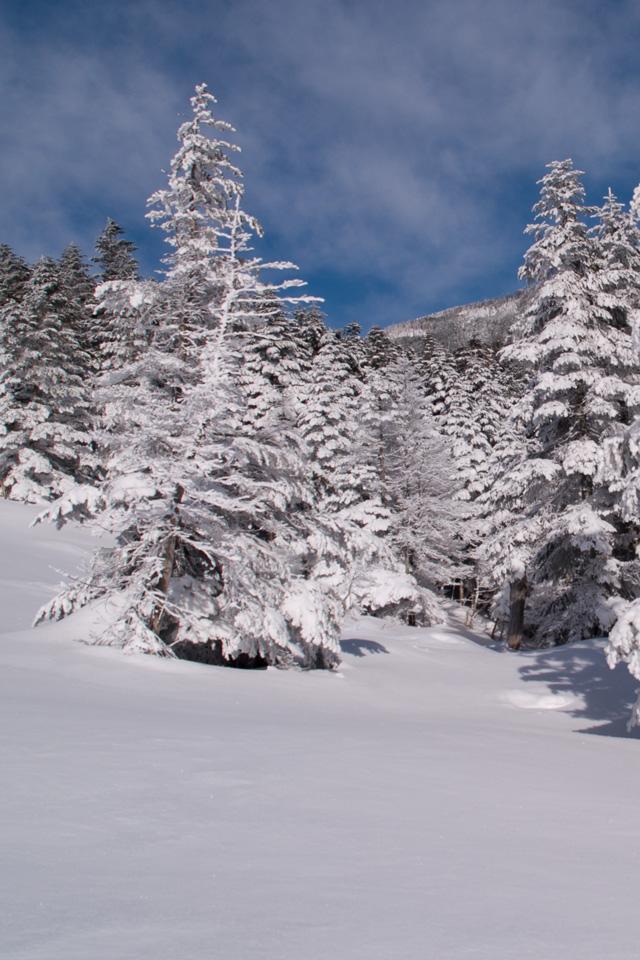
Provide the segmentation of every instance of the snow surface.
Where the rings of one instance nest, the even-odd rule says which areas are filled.
[[[640,890],[640,742],[624,730],[636,683],[622,665],[609,672],[597,640],[535,653],[510,653],[455,623],[431,629],[404,628],[369,619],[350,624],[343,633],[344,662],[338,673],[248,672],[135,656],[73,642],[87,632],[87,613],[31,631],[28,625],[39,604],[49,599],[60,576],[48,566],[70,568],[93,543],[84,532],[25,527],[39,509],[0,501],[0,690],[3,786],[1,794],[0,954],[8,960],[499,960],[630,960],[638,956],[637,907]]]

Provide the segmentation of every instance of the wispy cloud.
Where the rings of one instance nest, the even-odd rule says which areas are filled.
[[[465,298],[496,294],[516,285],[516,270],[526,243],[522,235],[545,163],[569,155],[587,171],[596,201],[609,183],[627,194],[640,178],[640,70],[636,53],[640,32],[640,8],[629,0],[604,5],[597,0],[374,0],[188,0],[140,0],[134,5],[114,0],[103,7],[59,0],[55,13],[28,24],[23,14],[8,21],[0,56],[0,79],[7,94],[0,103],[0,120],[7,145],[0,159],[0,185],[3,237],[29,256],[58,249],[73,238],[87,245],[108,214],[142,234],[144,199],[159,185],[174,148],[178,112],[186,112],[193,84],[206,80],[220,101],[220,115],[237,126],[250,208],[268,230],[264,254],[295,259],[316,284],[326,282],[345,298],[340,319],[396,320]]]

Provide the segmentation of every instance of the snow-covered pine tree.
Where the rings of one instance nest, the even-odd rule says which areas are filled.
[[[36,503],[54,499],[94,476],[96,465],[91,433],[91,408],[86,372],[89,361],[69,320],[74,308],[63,292],[58,265],[50,258],[43,258],[35,264],[21,303],[11,299],[2,309],[0,324],[0,354],[3,358],[0,370],[0,480],[4,496]]]
[[[351,349],[360,357],[360,349],[363,345],[362,336],[362,329],[359,323],[355,321],[351,321],[339,330],[339,335],[345,342],[349,343]]]
[[[401,348],[378,326],[373,326],[363,340],[363,361],[367,368],[378,370],[385,368],[393,361],[398,359],[402,354]]]
[[[367,439],[362,458],[369,471],[369,489],[377,494],[382,504],[389,510],[390,498],[388,487],[388,465],[389,439],[394,432],[398,390],[398,386],[389,374],[390,365],[403,355],[401,348],[385,334],[381,327],[373,327],[364,339],[361,351],[362,372],[359,377],[364,381],[364,386],[359,388],[361,398],[358,402],[360,420]]]
[[[598,303],[611,317],[611,322],[623,330],[631,330],[634,337],[634,350],[640,350],[640,187],[637,186],[628,210],[618,200],[610,189],[604,199],[604,204],[593,213],[598,223],[589,231],[598,239],[599,255],[598,287],[597,296]],[[619,401],[624,402],[621,395]]]
[[[493,464],[501,448],[513,443],[513,432],[508,420],[514,404],[522,396],[526,382],[517,368],[513,369],[501,362],[491,347],[473,339],[468,346],[457,350],[455,358],[460,384],[465,387],[460,393],[460,400],[454,395],[446,417],[446,433],[455,438],[454,454],[463,483],[463,497],[473,501],[489,487],[493,478]]]
[[[336,513],[347,506],[367,502],[372,498],[380,505],[379,490],[374,490],[378,485],[367,455],[361,455],[367,441],[366,434],[358,420],[363,379],[354,356],[336,331],[325,329],[317,349],[312,357],[307,384],[303,383],[302,408],[298,421],[308,448],[316,490],[327,506]]]
[[[85,308],[93,299],[95,288],[95,281],[89,274],[85,259],[75,242],[66,247],[61,256],[58,265],[61,288],[67,300],[79,308]]]
[[[96,255],[91,260],[99,267],[99,282],[139,280],[139,265],[133,254],[138,249],[132,241],[125,239],[125,231],[112,219],[108,217],[106,226],[96,239],[95,244]]]
[[[432,413],[440,432],[451,440],[453,454],[460,481],[456,486],[458,499],[473,501],[491,484],[493,468],[489,466],[496,447],[502,443],[506,420],[514,402],[522,392],[521,379],[500,362],[490,346],[473,339],[469,344],[459,349],[452,355],[441,345],[431,341],[420,362],[419,367]]]
[[[231,126],[214,119],[211,109],[214,99],[203,84],[192,99],[194,116],[179,129],[180,149],[172,162],[168,189],[152,195],[152,219],[164,229],[173,250],[166,279],[148,299],[146,286],[126,288],[149,334],[149,347],[131,362],[104,376],[100,388],[110,472],[98,490],[61,500],[47,515],[61,523],[78,512],[96,514],[98,524],[115,536],[115,545],[96,552],[88,581],[68,589],[41,614],[58,618],[95,599],[106,601],[113,616],[98,641],[127,648],[246,665],[300,661],[307,666],[330,666],[337,661],[337,630],[346,600],[332,584],[332,574],[313,561],[333,535],[331,525],[316,521],[312,511],[313,494],[295,431],[283,429],[281,410],[251,418],[243,369],[246,337],[265,320],[259,306],[276,295],[284,305],[297,281],[265,286],[257,277],[262,262],[251,255],[250,239],[261,229],[242,209],[240,173],[227,157],[235,146],[207,134],[205,129],[231,131]],[[278,270],[290,264],[263,265]]]
[[[327,333],[326,317],[316,304],[309,304],[293,310],[293,321],[290,328],[291,334],[300,345],[302,362],[309,364],[319,351]]]
[[[154,280],[115,280],[97,286],[95,291],[96,305],[93,312],[92,337],[94,355],[98,373],[113,372],[136,360],[148,349],[154,326],[149,322],[150,310],[160,297],[159,284]]]
[[[640,345],[639,329],[640,307],[640,187],[636,187],[628,212],[610,191],[598,215],[598,223],[594,230],[603,249],[604,259],[600,296],[609,307],[615,320],[624,330],[632,329],[636,359]],[[599,477],[619,500],[620,515],[627,526],[627,554],[630,559],[637,555],[640,538],[640,420],[632,415],[639,407],[638,389],[630,399],[627,390],[619,390],[620,422],[627,425],[605,442]],[[617,620],[609,635],[607,658],[611,668],[620,662],[626,662],[632,675],[640,680],[640,574],[634,580],[628,575],[620,599]],[[629,719],[629,727],[640,724],[640,696]]]
[[[632,423],[605,442],[603,455],[600,466],[599,477],[618,500],[621,518],[627,525],[628,534],[626,544],[628,561],[637,561],[629,564],[636,577],[627,576],[614,610],[616,621],[609,634],[607,650],[607,661],[612,668],[620,662],[626,662],[630,672],[636,679],[640,679],[640,573],[637,562],[640,540],[640,419],[636,418]],[[640,692],[629,721],[629,728],[640,724]]]
[[[534,440],[527,436],[517,407],[506,419],[501,437],[485,464],[484,476],[490,478],[490,482],[473,503],[474,512],[469,539],[472,546],[471,554],[475,561],[478,586],[482,594],[490,599],[495,631],[499,629],[501,636],[507,629],[507,643],[515,649],[520,646],[524,621],[524,604],[527,586],[527,569],[521,556],[529,556],[531,545],[541,534],[541,528],[536,525],[535,507],[538,497],[543,501],[547,490],[547,475],[542,465],[533,465],[529,459]],[[540,477],[535,472],[536,466],[540,468]]]
[[[87,374],[96,372],[99,367],[98,347],[94,340],[94,322],[93,313],[95,306],[94,294],[96,286],[95,281],[89,274],[85,259],[75,243],[70,243],[63,252],[58,263],[60,283],[60,291],[67,303],[64,323],[71,328],[83,354],[90,364],[87,370]]]
[[[478,601],[481,575],[475,559],[475,553],[482,538],[478,525],[484,509],[477,501],[495,479],[496,463],[501,450],[509,451],[514,436],[508,425],[508,415],[521,389],[518,381],[498,359],[493,349],[484,343],[474,340],[452,353],[442,344],[432,338],[426,338],[422,355],[416,365],[422,391],[427,401],[429,414],[432,419],[430,430],[436,429],[452,458],[454,474],[449,481],[451,495],[457,502],[455,548],[448,566],[449,574],[456,570],[456,587],[451,580],[451,587],[460,598],[471,595]],[[443,521],[452,529],[444,514]]]
[[[420,604],[420,591],[413,577],[405,573],[386,537],[390,522],[390,511],[382,501],[382,489],[378,468],[378,451],[366,410],[371,408],[364,375],[358,360],[363,344],[324,327],[317,312],[309,311],[305,316],[300,314],[302,336],[311,346],[311,364],[301,392],[302,406],[297,420],[309,455],[314,490],[314,511],[325,526],[334,532],[334,538],[324,544],[319,541],[315,560],[320,569],[326,566],[328,581],[347,590],[347,607],[369,613],[400,613],[402,606]]]
[[[24,291],[31,273],[29,266],[23,258],[13,252],[8,244],[0,244],[0,310],[10,301],[20,302],[24,295]]]
[[[503,350],[504,359],[521,363],[531,371],[532,382],[518,408],[518,416],[530,439],[529,454],[496,478],[495,502],[515,505],[487,538],[485,557],[491,556],[496,587],[506,580],[513,585],[509,645],[519,645],[526,584],[528,588],[525,630],[532,642],[542,645],[566,642],[607,632],[613,622],[612,599],[623,587],[624,577],[635,577],[625,544],[628,534],[617,513],[615,498],[597,478],[602,440],[616,431],[636,402],[638,376],[629,328],[619,323],[614,304],[601,296],[602,246],[589,232],[584,218],[595,211],[583,204],[584,192],[578,172],[568,160],[549,164],[550,172],[542,179],[541,199],[534,208],[537,222],[527,228],[536,238],[526,256],[520,277],[538,285],[536,295],[524,316],[513,328],[514,342]]]
[[[414,360],[401,351],[384,368],[384,379],[389,386],[391,401],[389,408],[392,415],[386,419],[383,441],[386,479],[386,499],[391,512],[391,521],[388,539],[404,562],[407,572],[413,574],[421,585],[435,592],[470,573],[464,566],[462,528],[463,511],[456,495],[460,483],[450,441],[441,434],[431,413]]]
[[[137,260],[132,255],[137,248],[131,241],[124,239],[124,230],[112,219],[108,218],[107,224],[95,242],[96,255],[91,260],[101,268],[97,278],[92,335],[93,349],[99,372],[116,369],[134,360],[148,345],[148,339],[143,320],[157,294],[157,283],[152,280],[142,281],[139,276]]]
[[[432,337],[428,336],[424,338],[422,353],[418,361],[417,366],[424,393],[429,399],[429,403],[433,416],[444,423],[451,401],[451,397],[455,392],[460,390],[459,376],[453,355],[446,347]]]
[[[245,334],[243,340],[243,363],[241,373],[241,381],[247,402],[246,420],[256,425],[272,416],[275,409],[290,427],[296,423],[301,407],[301,396],[307,379],[311,361],[311,353],[300,333],[299,324],[287,312],[275,297],[266,297],[263,303],[258,302],[256,306],[256,318],[264,316],[263,322]]]

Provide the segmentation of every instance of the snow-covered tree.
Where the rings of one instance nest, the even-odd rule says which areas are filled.
[[[95,372],[99,367],[99,350],[94,338],[95,281],[89,274],[85,259],[76,244],[71,243],[63,252],[58,263],[58,269],[60,285],[60,292],[66,300],[65,325],[71,329],[85,357],[89,362],[87,374]]]
[[[154,281],[141,281],[138,270],[138,263],[132,254],[137,248],[131,241],[124,239],[124,230],[109,217],[107,223],[95,243],[96,255],[91,259],[100,268],[93,312],[92,341],[98,370],[105,371],[121,367],[135,358],[148,346],[148,338],[142,320],[155,296],[157,285]]]
[[[638,556],[640,541],[640,418],[635,421],[605,442],[599,476],[618,500],[621,517],[627,524],[628,533],[626,543],[627,555],[629,562]],[[640,579],[635,562],[632,568],[636,573],[635,582],[629,577],[613,610],[617,618],[609,634],[607,660],[612,669],[618,662],[626,662],[631,675],[640,680]],[[631,715],[629,727],[640,724],[640,695]]]
[[[102,282],[139,280],[139,265],[133,254],[138,249],[132,241],[125,239],[125,230],[109,217],[106,225],[96,239],[95,244],[96,255],[91,260],[98,266],[100,273],[99,280]]]
[[[257,425],[273,417],[275,411],[289,427],[295,425],[301,409],[301,398],[311,362],[311,351],[301,335],[299,324],[274,297],[267,297],[262,304],[258,301],[256,318],[263,317],[263,322],[243,335],[243,363],[241,371],[241,381],[247,404],[245,419]]]
[[[391,389],[391,417],[387,420],[384,439],[385,451],[386,496],[391,512],[390,541],[403,560],[407,571],[413,574],[422,585],[436,591],[464,574],[461,504],[456,498],[460,485],[451,443],[438,429],[422,387],[420,376],[412,359],[400,352],[384,369],[384,377]]]
[[[357,503],[369,502],[371,496],[380,504],[379,493],[368,456],[362,454],[367,442],[366,432],[358,421],[363,380],[356,375],[356,363],[348,348],[334,330],[326,330],[312,360],[307,382],[303,387],[303,408],[298,420],[308,449],[315,486],[319,496],[336,511]]]
[[[444,426],[453,395],[460,390],[459,375],[453,354],[438,341],[429,336],[424,339],[422,354],[419,359],[417,366],[425,395],[429,398],[429,404],[432,413]]]
[[[58,263],[59,277],[62,290],[67,300],[81,308],[86,307],[93,299],[95,288],[95,281],[89,274],[85,259],[78,247],[75,243],[71,243],[64,250]]]
[[[620,323],[613,301],[602,295],[603,249],[597,238],[590,236],[585,217],[595,211],[583,204],[584,192],[578,172],[568,160],[550,164],[550,171],[542,180],[541,200],[534,208],[537,222],[526,229],[535,234],[535,241],[526,256],[520,277],[539,286],[528,310],[513,328],[514,342],[503,350],[503,357],[530,369],[532,381],[514,414],[528,437],[527,453],[496,475],[493,499],[496,506],[511,504],[505,515],[496,510],[493,532],[487,531],[484,556],[491,559],[496,585],[510,582],[519,602],[512,607],[511,645],[518,646],[526,584],[528,588],[525,630],[536,644],[560,643],[606,632],[613,622],[612,598],[621,591],[626,577],[634,578],[624,546],[628,534],[618,515],[615,499],[598,478],[601,444],[606,437],[616,432],[638,400],[638,375],[628,326]]]
[[[93,349],[97,370],[102,373],[119,369],[139,358],[148,349],[154,326],[149,322],[149,312],[151,305],[156,303],[159,295],[159,284],[154,280],[115,280],[99,285],[95,291],[96,304],[93,311],[92,334]]]
[[[359,363],[365,348],[360,338],[321,328],[318,316],[311,312],[302,318],[302,340],[312,344],[311,363],[302,385],[298,421],[309,459],[315,494],[314,509],[323,522],[334,529],[337,536],[328,554],[336,574],[350,587],[349,603],[356,609],[367,613],[401,615],[414,608],[423,620],[438,619],[434,598],[420,589],[414,578],[400,561],[388,535],[391,528],[392,514],[385,501],[384,456],[374,424],[375,395],[370,388],[366,372]]]
[[[374,326],[367,334],[363,341],[362,346],[363,361],[368,368],[378,370],[385,368],[402,354],[402,349],[378,326]]]
[[[462,500],[474,501],[492,482],[494,452],[496,447],[504,443],[505,424],[514,402],[522,392],[522,379],[499,361],[491,347],[473,339],[469,344],[459,349],[452,355],[439,344],[431,342],[421,360],[419,369],[432,414],[441,433],[450,438],[455,463],[459,478],[457,497]]]
[[[640,314],[640,231],[638,227],[640,216],[640,186],[635,191],[628,212],[610,191],[599,213],[599,224],[594,230],[604,250],[603,294],[618,324],[624,329],[632,328],[636,358],[640,344],[638,321]],[[620,391],[621,423],[631,422],[605,442],[599,477],[619,500],[620,515],[627,525],[626,549],[629,560],[637,555],[640,537],[640,421],[632,413],[638,409],[638,393],[631,399]],[[628,577],[617,608],[618,619],[609,635],[607,657],[611,668],[620,662],[626,662],[632,675],[640,680],[640,575],[634,582]],[[640,723],[640,697],[631,714],[629,728]]]
[[[212,116],[214,99],[203,84],[192,100],[194,115],[178,132],[180,148],[171,165],[168,188],[153,195],[151,219],[165,230],[172,248],[166,280],[150,293],[148,286],[104,286],[107,296],[127,296],[149,338],[148,348],[103,378],[98,393],[103,409],[103,438],[108,451],[108,475],[100,487],[62,500],[47,514],[61,522],[75,514],[97,515],[99,525],[113,533],[115,544],[96,553],[88,579],[64,592],[42,614],[59,617],[94,599],[107,604],[112,615],[99,641],[139,650],[240,664],[301,662],[307,666],[331,666],[337,659],[337,628],[348,601],[348,585],[331,544],[341,537],[334,524],[317,518],[312,509],[314,494],[297,432],[287,423],[280,403],[270,413],[248,402],[270,378],[262,368],[247,369],[244,350],[265,322],[264,304],[277,299],[286,307],[295,279],[275,286],[262,284],[258,276],[263,264],[251,254],[250,237],[261,232],[258,223],[242,211],[240,174],[227,155],[238,148],[205,132],[233,129]],[[268,264],[278,270],[290,264]]]
[[[20,302],[31,273],[29,266],[23,258],[13,252],[9,246],[3,243],[0,247],[0,309],[10,301]]]
[[[598,239],[599,260],[597,301],[599,305],[611,318],[611,322],[622,330],[631,331],[634,337],[634,347],[637,352],[640,347],[639,326],[640,310],[640,187],[636,187],[629,209],[619,202],[610,189],[604,199],[603,205],[594,212],[597,223],[589,232]]]
[[[50,258],[42,258],[34,267],[21,302],[11,300],[3,307],[0,322],[0,420],[2,427],[0,438],[0,480],[5,496],[31,502],[51,500],[70,490],[76,483],[88,480],[94,474],[96,465],[91,434],[91,406],[86,374],[89,361],[70,321],[74,307],[63,292],[58,265]]]

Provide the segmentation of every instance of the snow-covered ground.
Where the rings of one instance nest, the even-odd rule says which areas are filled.
[[[87,627],[82,615],[60,624],[29,629],[31,617],[60,578],[51,566],[69,569],[93,543],[83,532],[26,527],[35,509],[0,501],[0,690],[3,783],[1,795],[0,954],[8,960],[490,960],[636,960],[640,950],[637,915],[640,886],[640,742],[624,732],[635,685],[623,667],[608,671],[598,641],[518,656],[460,627],[410,629],[366,619],[345,629],[340,673],[244,672],[121,654],[75,642]]]

